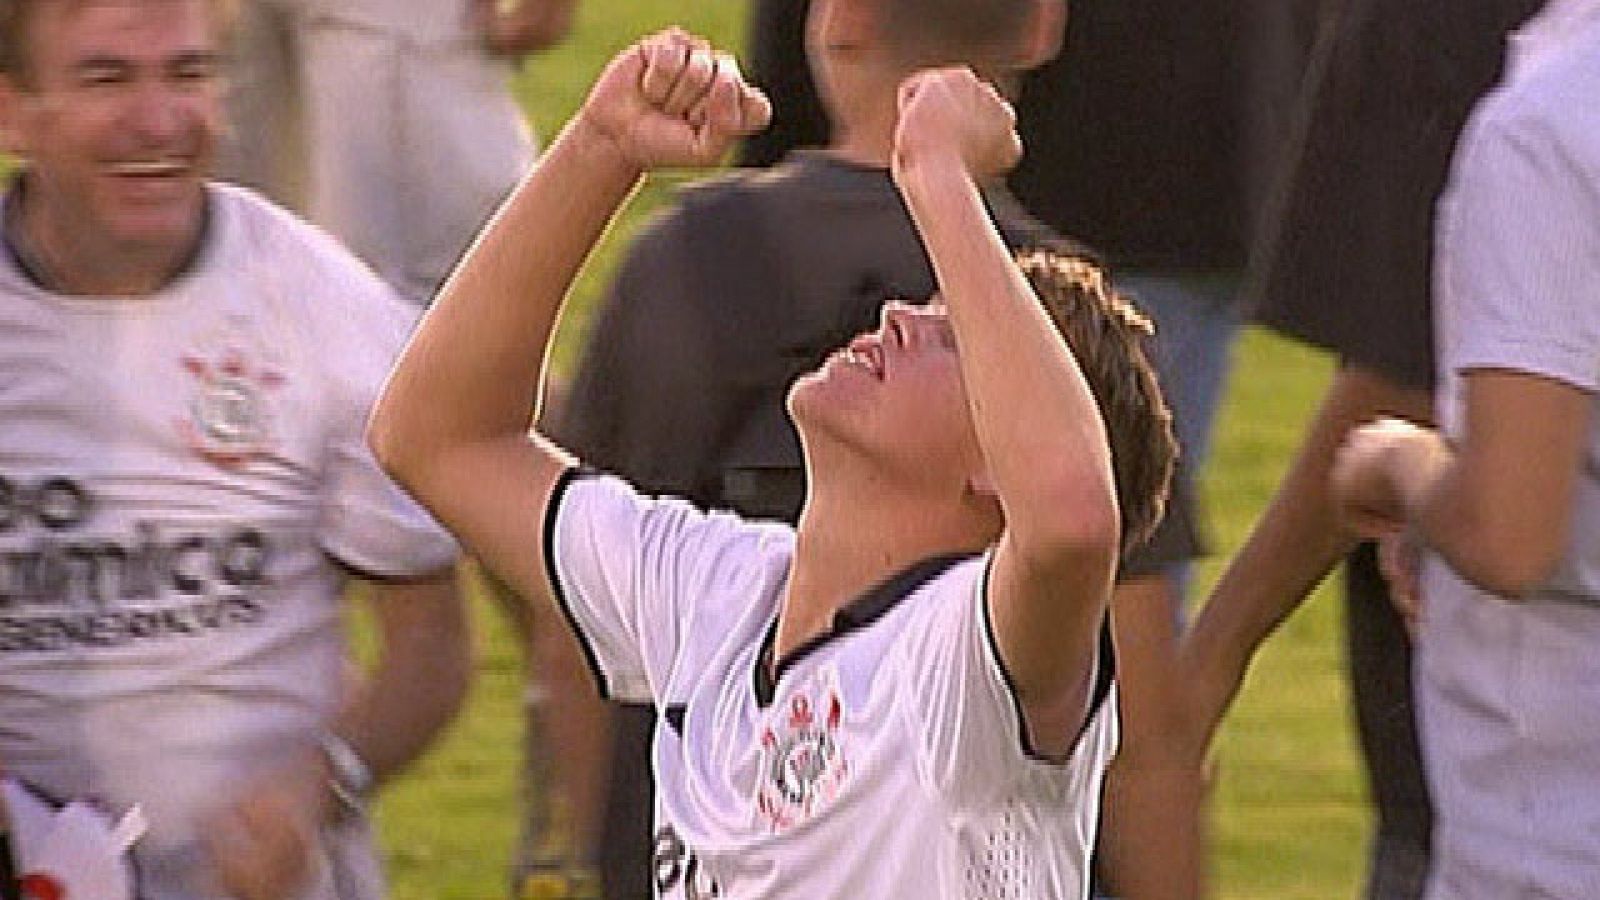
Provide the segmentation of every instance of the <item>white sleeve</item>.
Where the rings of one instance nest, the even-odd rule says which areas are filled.
[[[1504,114],[1489,105],[1468,134],[1441,219],[1440,260],[1442,332],[1450,336],[1445,363],[1453,371],[1496,367],[1542,375],[1592,392],[1600,381],[1600,211],[1596,165],[1582,157],[1594,141],[1571,138],[1551,113],[1541,113],[1537,107],[1519,114]]]
[[[669,683],[691,685],[713,651],[741,615],[749,614],[760,590],[764,558],[758,545],[769,530],[726,514],[705,514],[678,498],[646,498],[618,478],[570,469],[558,484],[549,504],[545,526],[545,556],[553,592],[582,644],[603,696],[633,702],[671,702]]]
[[[381,470],[366,443],[364,432],[367,418],[393,362],[408,335],[415,314],[373,278],[370,291],[352,290],[341,307],[346,320],[331,328],[334,358],[329,361],[334,422],[330,422],[319,540],[325,553],[364,575],[380,579],[401,581],[435,572],[453,562],[460,552],[448,532]]]
[[[1019,700],[998,652],[985,595],[992,552],[952,568],[937,579],[938,595],[920,599],[936,601],[919,604],[898,647],[897,671],[904,682],[904,711],[920,741],[919,765],[927,781],[954,804],[970,805],[990,803],[1032,773],[1074,784],[1088,776],[1109,754],[1109,743],[1115,743],[1111,654],[1104,638],[1088,712],[1078,731],[1071,754],[1061,760],[1038,755],[1029,743]]]

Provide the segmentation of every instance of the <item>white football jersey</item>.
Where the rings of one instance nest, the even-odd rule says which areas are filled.
[[[249,778],[308,745],[341,701],[347,670],[339,599],[348,569],[401,580],[450,564],[456,552],[450,538],[382,475],[363,443],[364,419],[415,314],[328,237],[244,191],[212,187],[206,241],[190,269],[155,295],[127,298],[63,297],[36,287],[8,252],[0,266],[0,766],[50,796],[93,799],[114,811],[138,802],[150,826],[135,848],[142,899],[212,897],[200,859],[197,826]],[[312,898],[334,897],[326,883]]]
[[[873,590],[836,614],[832,631],[800,648],[767,677],[781,599],[794,547],[793,531],[784,526],[700,513],[681,501],[646,499],[615,478],[568,476],[557,490],[545,529],[552,582],[609,696],[654,704],[661,717],[653,749],[657,792],[654,874],[662,898],[864,898],[1032,900],[1085,897],[1103,770],[1114,752],[1117,728],[1109,655],[1104,652],[1091,713],[1068,759],[1048,762],[1029,753],[1018,706],[991,634],[983,591],[988,555],[928,560]]]

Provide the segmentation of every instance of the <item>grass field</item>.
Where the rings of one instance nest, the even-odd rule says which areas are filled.
[[[1337,635],[1337,606],[1327,589],[1285,627],[1263,655],[1220,742],[1213,814],[1213,877],[1216,897],[1244,900],[1321,900],[1355,895],[1370,817],[1354,762]],[[396,900],[481,900],[503,896],[507,852],[512,840],[519,731],[520,656],[498,621],[479,603],[481,630],[477,681],[468,709],[440,746],[384,796],[379,814]],[[1218,427],[1215,457],[1205,483],[1216,549],[1222,559],[1236,546],[1269,495],[1329,372],[1324,359],[1263,334],[1251,333],[1239,345],[1232,385]],[[625,3],[584,3],[575,35],[564,48],[527,66],[518,86],[542,135],[553,135],[604,60],[634,37],[665,23],[679,22],[725,45],[737,46],[743,33],[744,5],[740,0],[629,0]],[[580,289],[580,306],[591,302],[643,213],[669,196],[672,178],[653,181],[595,258]],[[566,324],[560,361],[569,361],[584,322],[581,313]],[[1202,571],[1202,584],[1214,575],[1215,562]]]

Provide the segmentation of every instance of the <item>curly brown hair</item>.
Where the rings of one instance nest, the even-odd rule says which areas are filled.
[[[1154,333],[1153,323],[1112,286],[1104,270],[1089,259],[1044,248],[1020,252],[1016,261],[1071,350],[1096,400],[1107,431],[1122,522],[1123,554],[1143,543],[1162,520],[1178,450],[1170,414],[1145,346]]]

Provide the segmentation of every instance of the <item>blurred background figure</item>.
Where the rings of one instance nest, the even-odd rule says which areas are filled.
[[[368,410],[417,313],[337,242],[252,193],[208,180],[224,124],[225,0],[34,0],[0,5],[0,134],[21,165],[0,202],[0,609],[0,751],[13,799],[66,804],[67,826],[76,800],[121,816],[138,808],[147,827],[132,845],[132,889],[77,876],[111,868],[67,852],[61,881],[34,880],[32,897],[377,900],[387,894],[365,807],[372,795],[424,751],[459,709],[471,674],[470,632],[456,577],[455,542],[376,467],[363,437]],[[346,635],[347,587],[359,580],[372,614],[373,664],[358,667]]]
[[[1456,140],[1474,102],[1494,81],[1502,63],[1504,36],[1538,6],[1538,0],[1323,0],[1304,4],[1288,25],[1300,36],[1314,23],[1315,39],[1296,109],[1287,124],[1288,153],[1263,202],[1262,227],[1251,253],[1255,319],[1285,334],[1336,354],[1339,368],[1272,503],[1221,579],[1186,640],[1185,663],[1194,667],[1186,681],[1197,687],[1202,730],[1212,730],[1238,688],[1253,651],[1346,554],[1346,648],[1357,730],[1377,820],[1369,864],[1365,896],[1390,900],[1420,897],[1428,868],[1432,813],[1420,756],[1412,701],[1410,645],[1380,575],[1371,545],[1361,545],[1337,522],[1327,484],[1334,451],[1350,428],[1383,414],[1430,422],[1433,357],[1430,297],[1434,214]]]
[[[570,30],[578,0],[448,0],[418,4],[402,0],[243,0],[236,32],[229,104],[233,135],[223,153],[222,173],[305,215],[335,235],[408,300],[425,306],[487,216],[533,162],[537,146],[509,83],[520,60],[557,44]],[[552,698],[578,688],[589,693],[581,662],[543,639],[528,612],[504,587],[485,579],[491,594],[508,614],[529,653],[521,834],[512,866],[515,893],[553,897],[593,895],[593,873],[577,859],[582,812],[591,804],[573,794],[596,758],[587,746],[562,744],[568,733],[544,709]]]
[[[246,0],[241,5],[229,102],[233,133],[222,167],[223,176],[257,189],[332,232],[407,298],[425,304],[486,216],[532,162],[536,146],[508,84],[516,60],[555,44],[568,32],[576,0],[449,0],[419,4],[397,0]]]
[[[1332,491],[1344,522],[1363,537],[1384,539],[1385,571],[1409,604],[1416,642],[1415,684],[1422,744],[1436,812],[1427,898],[1512,897],[1587,898],[1600,893],[1600,860],[1593,837],[1600,832],[1600,655],[1600,487],[1594,462],[1600,443],[1595,427],[1600,347],[1600,112],[1590,100],[1600,91],[1600,0],[1551,0],[1513,35],[1500,83],[1475,108],[1457,148],[1436,220],[1435,289],[1438,430],[1390,419],[1357,428],[1337,452]]]

